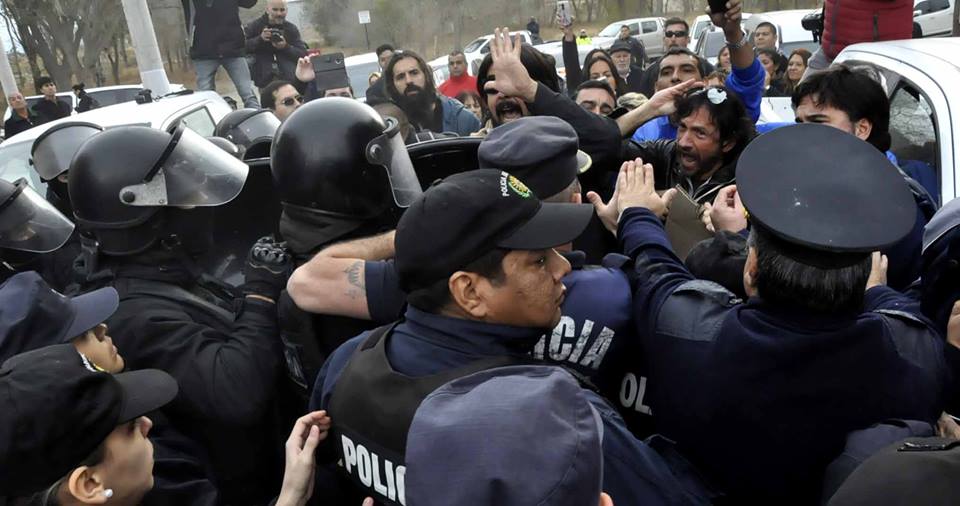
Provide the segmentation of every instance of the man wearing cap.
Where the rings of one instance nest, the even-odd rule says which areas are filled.
[[[406,292],[409,305],[401,322],[363,334],[340,346],[323,367],[314,390],[311,408],[327,409],[333,421],[333,444],[357,490],[391,504],[403,503],[404,450],[407,430],[417,406],[427,394],[449,380],[496,366],[525,363],[545,330],[555,327],[563,318],[561,306],[567,289],[561,279],[570,272],[570,264],[552,247],[568,243],[583,230],[590,218],[589,206],[567,203],[542,203],[520,180],[501,170],[485,169],[450,176],[426,191],[402,216],[396,232],[396,265],[400,287]],[[604,490],[623,504],[650,504],[691,499],[655,453],[632,435],[610,404],[593,392],[586,393],[604,422]],[[539,442],[531,441],[530,451],[539,451]]]
[[[871,253],[897,241],[910,230],[916,206],[901,176],[890,167],[882,153],[857,138],[820,125],[797,125],[776,130],[753,141],[737,163],[738,192],[753,224],[743,282],[751,298],[742,305],[732,293],[715,284],[694,279],[672,251],[660,220],[649,208],[663,206],[654,191],[652,167],[625,168],[618,182],[619,239],[624,252],[635,260],[639,286],[634,294],[635,314],[650,370],[650,403],[663,434],[676,441],[681,451],[737,503],[806,504],[817,502],[824,467],[843,450],[846,433],[889,418],[935,421],[941,413],[946,380],[943,342],[926,319],[906,312],[908,299],[883,285],[882,256]]]
[[[629,38],[629,29],[627,40],[621,39],[616,40],[611,46],[608,51],[614,63],[619,74],[627,84],[627,87],[630,92],[641,92],[643,70],[641,66],[643,64],[637,62],[636,57],[637,51],[634,45],[639,46],[639,52],[643,56],[643,49],[641,44],[630,36]],[[621,35],[623,32],[625,26],[621,28]]]
[[[0,474],[0,492],[3,496],[30,497],[38,504],[104,503],[135,506],[153,486],[153,446],[147,438],[153,422],[145,416],[169,403],[178,393],[177,382],[167,373],[154,368],[113,375],[96,369],[68,343],[43,348],[13,357],[0,366]]]
[[[617,404],[631,431],[642,437],[653,433],[652,418],[644,400],[646,378],[634,347],[637,341],[633,328],[631,309],[631,285],[624,271],[627,258],[619,254],[599,255],[601,265],[589,265],[589,255],[565,245],[557,248],[573,267],[563,281],[568,291],[561,306],[563,317],[560,323],[542,337],[533,350],[533,357],[571,368],[590,379],[608,399]],[[398,283],[395,262],[394,236],[393,232],[373,237],[342,242],[321,251],[291,276],[287,291],[299,307],[314,313],[362,318],[383,325],[402,318],[406,298]],[[529,117],[494,130],[479,146],[479,166],[486,168],[500,167],[518,176],[544,202],[581,203],[578,178],[589,166],[589,157],[577,148],[576,134],[568,124],[553,117]],[[578,249],[591,230],[589,226],[572,245]],[[604,239],[610,236],[598,228]]]
[[[532,365],[496,368],[466,376],[447,383],[426,397],[414,415],[407,440],[406,500],[409,506],[447,506],[461,504],[579,506],[612,506],[610,496],[602,492],[603,470],[602,442],[604,433],[600,415],[576,380],[561,368]],[[526,441],[538,440],[540,451],[523,451]]]

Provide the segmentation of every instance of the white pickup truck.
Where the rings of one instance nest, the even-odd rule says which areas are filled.
[[[475,75],[478,68],[484,57],[489,53],[491,48],[490,43],[493,38],[493,34],[489,34],[477,38],[464,46],[463,50],[468,66],[468,71],[469,75]],[[528,30],[520,30],[509,33],[514,37],[519,36],[524,44],[534,45],[532,36]]]

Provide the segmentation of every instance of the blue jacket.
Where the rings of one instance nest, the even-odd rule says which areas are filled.
[[[481,124],[479,119],[471,112],[464,107],[463,104],[456,100],[442,95],[438,95],[441,102],[442,110],[442,132],[454,132],[460,136],[467,136],[481,129]]]
[[[752,65],[746,68],[735,68],[725,81],[725,87],[737,94],[739,98],[743,102],[749,116],[756,122],[760,116],[760,106],[764,91],[764,83],[765,75],[764,70],[758,59],[754,59]],[[638,142],[662,139],[675,139],[677,135],[677,127],[671,124],[668,116],[660,116],[644,124],[635,131],[632,139]]]
[[[541,329],[506,326],[457,319],[423,312],[409,307],[402,322],[396,326],[387,344],[387,352],[390,363],[400,373],[412,376],[428,375],[463,366],[476,360],[491,356],[514,355],[522,356],[534,346],[542,334]],[[621,418],[610,404],[594,392],[588,391],[588,397],[603,421],[604,482],[603,488],[618,505],[690,504],[707,502],[687,492],[659,454],[632,435]],[[323,409],[329,405],[331,394],[338,378],[356,348],[366,337],[366,333],[349,341],[336,350],[319,373],[310,402],[310,410]]]
[[[935,421],[941,412],[948,378],[942,340],[924,318],[906,312],[909,299],[887,287],[875,287],[866,292],[863,314],[818,314],[803,309],[773,305],[756,296],[744,303],[717,284],[694,279],[672,250],[660,220],[645,208],[629,208],[621,217],[618,236],[625,253],[636,261],[637,289],[634,295],[635,316],[649,367],[648,393],[658,427],[722,489],[736,497],[735,503],[816,503],[825,466],[842,452],[847,433],[889,418]]]

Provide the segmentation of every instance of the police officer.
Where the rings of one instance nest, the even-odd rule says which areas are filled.
[[[563,279],[567,290],[560,324],[542,337],[533,350],[533,357],[569,367],[591,380],[605,396],[619,407],[631,430],[641,438],[653,433],[650,410],[644,403],[645,377],[638,350],[632,315],[632,286],[623,268],[629,258],[618,254],[607,255],[602,265],[586,265],[584,254],[565,245],[557,248],[572,266],[572,272]],[[348,315],[385,324],[402,317],[405,298],[399,286],[394,261],[393,234],[341,243],[323,251],[295,272],[287,287],[296,304],[308,311]],[[484,168],[501,168],[515,175],[545,202],[581,203],[581,195],[578,176],[590,168],[590,157],[579,150],[576,133],[570,125],[557,117],[540,116],[523,118],[496,129],[480,143],[478,153],[479,165]],[[364,281],[359,287],[351,283],[354,279]],[[349,295],[362,288],[361,297]]]
[[[157,367],[169,372],[181,385],[180,395],[165,411],[172,423],[205,448],[223,503],[248,504],[266,500],[276,489],[280,464],[272,460],[279,443],[271,439],[282,430],[272,424],[274,395],[281,366],[275,303],[286,280],[289,259],[280,246],[265,238],[251,248],[245,268],[246,281],[238,291],[199,270],[195,260],[211,246],[211,211],[239,194],[248,173],[246,165],[181,125],[173,134],[145,127],[121,127],[100,132],[81,146],[70,166],[69,192],[84,242],[85,287],[112,286],[119,292],[120,306],[108,322],[130,368]]]
[[[896,169],[878,171],[876,167],[890,167],[883,154],[865,142],[824,125],[804,124],[783,128],[757,138],[744,152],[737,165],[738,192],[753,224],[743,281],[751,298],[741,306],[734,295],[718,285],[694,279],[672,251],[660,220],[666,202],[654,192],[652,167],[627,164],[618,183],[619,238],[626,254],[635,260],[638,287],[634,295],[635,313],[649,366],[651,403],[659,428],[737,503],[808,504],[818,501],[824,467],[842,451],[847,433],[891,417],[934,422],[942,411],[946,375],[942,340],[926,320],[906,311],[909,299],[883,285],[883,258],[875,252],[897,241],[913,227],[916,208],[910,192]]]
[[[19,272],[41,268],[42,262],[39,256],[55,251],[67,242],[74,230],[74,224],[52,205],[37,194],[28,184],[26,180],[21,178],[13,184],[0,178],[0,283]]]
[[[400,213],[421,190],[395,121],[386,122],[370,107],[349,99],[333,97],[313,101],[296,110],[279,128],[272,150],[271,171],[283,208],[279,229],[300,265],[318,251],[335,242],[373,235],[394,228]],[[345,340],[373,327],[369,322],[334,316],[310,315],[301,311],[285,293],[279,303],[279,312],[290,377],[305,402],[318,370],[328,355]],[[351,271],[348,276],[362,286],[364,274]]]
[[[960,200],[954,199],[942,207],[925,226],[923,233],[921,265],[921,301],[923,313],[932,320],[943,335],[947,334],[947,325],[954,302],[960,299],[960,249]]]
[[[266,157],[270,156],[270,146],[281,122],[267,109],[244,108],[230,112],[219,121],[215,128],[214,135],[228,140],[237,145],[242,151],[241,158],[246,160]]]
[[[451,379],[496,366],[526,362],[545,330],[555,327],[563,317],[560,306],[567,292],[562,280],[570,271],[569,263],[552,248],[572,241],[584,228],[592,215],[589,206],[569,203],[542,203],[520,180],[501,170],[485,169],[453,175],[428,189],[402,216],[396,231],[396,262],[399,284],[407,295],[408,305],[402,321],[356,337],[337,349],[321,370],[311,401],[311,408],[326,408],[333,422],[333,444],[343,463],[343,471],[353,480],[355,489],[388,504],[403,504],[404,443],[408,426],[417,407],[428,393]],[[633,436],[612,406],[591,390],[587,396],[604,421],[604,490],[620,505],[694,502],[653,451]],[[530,451],[539,451],[539,442],[530,440]]]
[[[72,158],[79,148],[87,139],[104,129],[98,125],[87,122],[71,122],[56,124],[36,138],[31,148],[31,164],[47,187],[46,197],[61,213],[72,219],[73,211],[68,192],[69,164]],[[76,284],[77,278],[73,265],[80,252],[79,233],[75,230],[66,243],[59,249],[41,257],[38,269],[46,280],[55,288],[63,291]]]

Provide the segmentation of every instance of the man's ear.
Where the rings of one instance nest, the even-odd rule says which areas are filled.
[[[853,134],[862,140],[866,141],[870,136],[872,132],[872,123],[867,119],[863,118],[853,124]]]
[[[758,267],[758,261],[755,247],[749,247],[746,261],[744,266],[743,281],[745,291],[749,298],[757,295],[757,290],[756,286]]]
[[[727,153],[733,149],[736,144],[735,140],[732,139],[727,141],[722,144],[721,149],[723,153]]]
[[[104,504],[108,499],[104,494],[105,488],[100,478],[93,468],[88,466],[82,466],[73,470],[68,477],[66,481],[66,492],[78,502],[82,504]]]
[[[481,320],[487,316],[489,310],[482,290],[480,286],[483,281],[479,274],[470,272],[457,271],[448,279],[448,287],[454,304],[462,311],[474,319]]]

